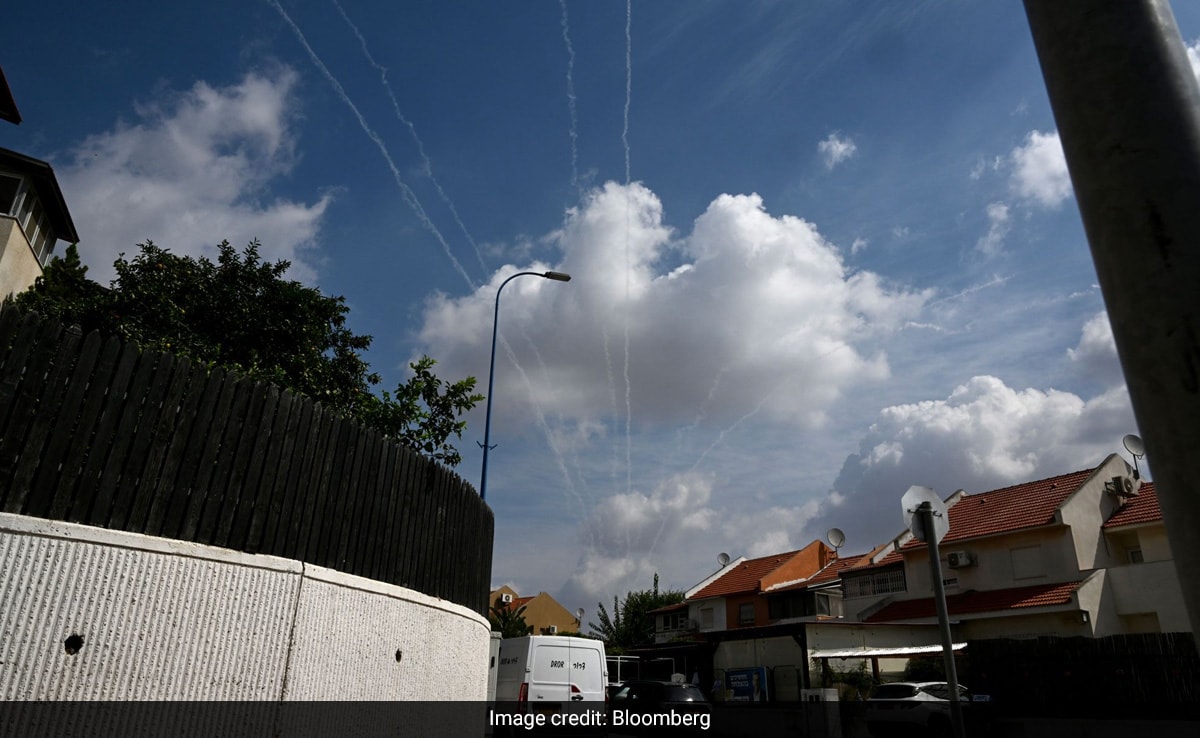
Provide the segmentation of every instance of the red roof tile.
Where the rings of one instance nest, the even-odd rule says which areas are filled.
[[[757,592],[762,578],[786,562],[800,551],[797,550],[745,561],[735,566],[692,596],[691,600],[745,593]]]
[[[999,611],[1067,604],[1071,602],[1071,596],[1082,582],[1072,582],[1035,585],[1010,589],[966,592],[947,596],[947,610],[952,615]],[[866,622],[887,622],[936,617],[936,610],[933,598],[894,601],[866,619]]]
[[[963,497],[948,509],[949,528],[941,544],[1052,524],[1055,519],[1055,513],[1064,500],[1080,488],[1096,470],[1089,469]],[[913,539],[901,548],[909,549],[925,546],[923,542]]]
[[[1108,528],[1152,522],[1161,521],[1163,517],[1160,509],[1155,487],[1151,481],[1141,485],[1138,495],[1134,497],[1124,504],[1105,522],[1103,527]]]
[[[843,557],[830,562],[822,569],[807,579],[780,587],[776,587],[769,590],[770,594],[800,590],[810,587],[835,581],[839,579],[844,570],[857,566],[867,555],[862,555]]]

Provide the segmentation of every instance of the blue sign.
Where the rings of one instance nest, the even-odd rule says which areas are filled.
[[[769,700],[766,667],[753,667],[749,668],[726,670],[724,674],[725,701],[736,702],[765,702]]]

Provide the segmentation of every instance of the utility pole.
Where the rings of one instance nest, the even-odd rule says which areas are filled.
[[[1177,573],[1200,571],[1200,479],[1195,472],[1195,454],[1200,445],[1200,93],[1168,0],[1025,0],[1025,7],[1134,410],[1153,474]],[[1179,577],[1193,632],[1200,633],[1200,579]]]

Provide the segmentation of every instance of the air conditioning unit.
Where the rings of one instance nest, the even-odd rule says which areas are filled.
[[[974,565],[976,562],[975,556],[966,551],[950,551],[947,556],[948,564],[949,568],[956,569]]]
[[[1112,478],[1107,486],[1110,493],[1119,496],[1135,496],[1137,491],[1133,480],[1125,476],[1116,476]]]
[[[552,635],[558,633],[558,626],[556,625],[550,625],[548,629],[548,633]]]
[[[507,604],[511,604],[513,601],[513,595],[508,593],[501,593],[501,599],[502,603]]]

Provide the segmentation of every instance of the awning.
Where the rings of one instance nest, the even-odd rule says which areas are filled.
[[[867,647],[852,649],[817,649],[809,651],[809,658],[851,658],[900,657],[926,655],[939,653],[943,650],[941,645],[932,645],[928,646],[878,647],[873,648]],[[959,651],[965,648],[967,643],[952,643],[952,650]]]

